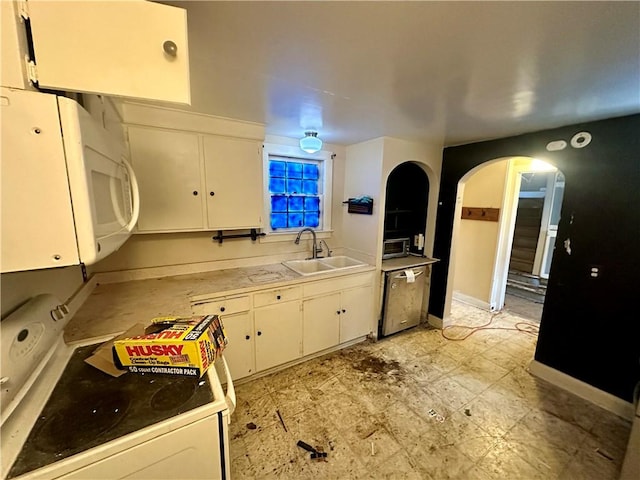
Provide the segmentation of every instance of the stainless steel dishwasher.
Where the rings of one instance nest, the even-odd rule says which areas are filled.
[[[425,285],[425,274],[427,266],[426,265],[386,272],[384,307],[382,323],[382,335],[386,336],[407,328],[417,326],[420,322],[422,303]]]

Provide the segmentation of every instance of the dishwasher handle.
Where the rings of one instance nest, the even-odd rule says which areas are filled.
[[[394,276],[393,278],[402,279],[408,278],[407,277],[407,275],[403,272]],[[414,277],[416,278],[423,274],[424,272],[424,270],[419,270],[418,272],[414,272]]]

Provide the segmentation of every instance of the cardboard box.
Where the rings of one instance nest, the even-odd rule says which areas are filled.
[[[186,318],[174,317],[164,317],[153,319],[152,324],[146,328],[144,334],[118,338],[113,343],[113,359],[117,368],[124,369],[134,373],[142,373],[184,375],[201,377],[214,362],[226,345],[227,341],[220,318],[216,314]]]

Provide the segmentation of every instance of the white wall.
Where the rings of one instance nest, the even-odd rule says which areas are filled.
[[[500,232],[499,228],[500,224],[496,222],[461,219],[456,235],[455,264],[453,283],[454,295],[462,299],[466,298],[475,300],[479,306],[485,306],[489,308],[497,246]],[[462,206],[469,207],[502,208],[504,192],[507,175],[508,160],[502,160],[491,164],[482,168],[472,175],[464,184],[464,190],[462,198]]]
[[[435,232],[435,226],[442,160],[442,143],[427,144],[419,142],[412,142],[395,138],[385,137],[384,148],[382,195],[386,195],[386,185],[390,172],[399,165],[408,161],[414,162],[421,166],[428,176],[429,184],[429,190],[427,220],[425,235],[425,243],[424,254],[432,257]],[[382,252],[382,242],[384,226],[384,220],[379,225],[379,251]]]
[[[81,270],[79,266],[63,268],[29,271],[2,274],[0,278],[1,302],[1,314],[2,318],[36,295],[44,293],[51,293],[63,302],[67,302],[83,283]]]
[[[373,215],[347,213],[347,205],[343,206],[342,234],[347,254],[373,265],[377,265],[379,254],[379,243],[378,238],[384,212],[381,202],[384,192],[382,174],[384,147],[384,138],[379,138],[347,147],[344,171],[344,197],[342,201],[367,195],[373,198]]]

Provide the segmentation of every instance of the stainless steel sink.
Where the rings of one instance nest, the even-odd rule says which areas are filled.
[[[322,273],[361,266],[365,265],[365,263],[347,256],[335,256],[337,257],[332,257],[303,260],[293,260],[282,262],[283,265],[297,273],[304,276]]]

